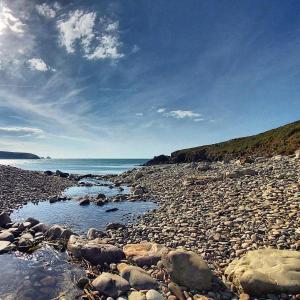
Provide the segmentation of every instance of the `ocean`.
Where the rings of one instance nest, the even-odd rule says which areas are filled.
[[[0,160],[0,164],[12,166],[27,170],[44,171],[48,170],[53,171],[59,170],[64,172],[76,174],[119,174],[133,168],[139,167],[149,159],[41,159],[33,160],[29,159],[23,160],[18,159],[14,160],[8,159],[4,159]]]

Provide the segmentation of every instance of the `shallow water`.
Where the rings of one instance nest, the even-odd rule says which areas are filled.
[[[78,266],[68,262],[68,254],[58,252],[48,245],[44,244],[42,248],[29,255],[25,255],[18,252],[0,255],[0,264],[1,268],[0,281],[0,300],[50,300],[64,293],[67,299],[75,299],[77,295],[81,293],[75,285],[76,280],[83,276],[85,272]],[[117,222],[127,224],[135,221],[136,217],[148,211],[156,208],[156,204],[152,202],[137,201],[133,202],[111,202],[102,206],[98,206],[92,203],[86,206],[80,206],[77,200],[67,200],[50,204],[48,201],[36,203],[29,203],[25,205],[11,214],[11,218],[14,222],[24,220],[29,217],[33,217],[44,223],[49,225],[58,224],[67,227],[80,234],[86,234],[87,230],[92,227],[99,229],[104,229],[108,223]],[[106,196],[112,196],[121,193],[128,193],[130,188],[124,187],[122,192],[117,188],[110,189],[108,186],[102,186],[98,184],[111,184],[100,180],[88,178],[83,181],[95,184],[91,187],[83,186],[78,186],[67,189],[64,194],[69,197],[86,196],[84,195],[93,196],[103,192]],[[117,208],[117,211],[107,212],[105,211],[112,208]]]
[[[50,246],[45,245],[41,248],[30,255],[25,255],[20,253],[6,254],[0,255],[1,274],[0,279],[0,300],[23,300],[21,299],[43,300],[53,299],[63,293],[70,299],[74,299],[80,293],[75,283],[80,277],[84,275],[84,271],[78,266],[67,262],[67,253],[61,253],[56,251]]]
[[[92,203],[90,205],[80,206],[75,200],[68,200],[50,204],[49,202],[40,202],[37,204],[29,203],[18,210],[14,211],[11,215],[12,221],[24,220],[29,217],[33,217],[46,224],[52,225],[55,224],[59,224],[69,228],[78,233],[85,233],[89,228],[93,227],[99,229],[104,229],[107,224],[113,222],[117,222],[124,223],[133,222],[135,217],[155,208],[156,204],[152,202],[144,202],[140,201],[132,202],[125,201],[105,204],[104,206],[98,206]],[[106,212],[106,209],[117,208],[119,210],[112,212]]]

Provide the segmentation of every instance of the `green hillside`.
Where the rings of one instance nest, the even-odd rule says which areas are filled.
[[[200,146],[198,147],[180,150],[173,152],[169,158],[168,163],[176,163],[198,161],[209,161],[224,160],[247,157],[260,157],[258,156],[268,157],[280,154],[288,155],[293,153],[298,149],[300,149],[300,121],[297,121],[256,135],[234,139],[216,144]],[[149,165],[159,163],[157,159],[148,162]]]

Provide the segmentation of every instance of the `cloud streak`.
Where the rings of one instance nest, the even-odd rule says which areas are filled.
[[[44,131],[43,130],[38,128],[24,127],[0,127],[0,136],[7,137],[30,137],[34,136],[37,137],[41,137],[44,135]]]

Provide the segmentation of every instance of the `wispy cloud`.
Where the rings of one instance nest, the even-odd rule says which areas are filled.
[[[20,19],[13,14],[12,10],[0,3],[0,21],[1,19],[0,26],[0,36],[8,31],[13,32],[11,33],[22,35],[24,32],[24,28],[25,24],[22,23]]]
[[[28,60],[27,61],[27,62],[31,70],[37,70],[35,71],[45,72],[53,69],[48,66],[41,58],[32,58]]]
[[[59,20],[57,23],[57,27],[60,33],[59,38],[60,45],[65,48],[68,53],[76,53],[76,43],[79,43],[81,49],[84,57],[90,60],[105,59],[109,58],[115,60],[116,60],[124,56],[119,50],[121,43],[119,40],[119,23],[105,18],[100,18],[96,24],[97,15],[96,12],[85,12],[82,10],[76,10],[69,13],[66,19]]]
[[[199,113],[197,113],[190,110],[178,110],[166,111],[166,108],[160,108],[156,111],[161,114],[165,117],[171,117],[177,119],[190,119],[196,122],[199,122],[205,120],[200,116],[203,116]]]
[[[44,135],[44,131],[43,130],[38,128],[24,127],[0,127],[0,136],[5,137],[30,137],[34,136],[37,137],[41,137]]]
[[[56,12],[59,8],[60,7],[58,3],[56,1],[53,6],[47,5],[49,4],[44,3],[40,5],[36,5],[35,7],[37,12],[41,15],[47,18],[55,18],[56,14]]]
[[[144,115],[143,113],[139,112],[140,113],[136,113],[136,116],[141,117]]]

